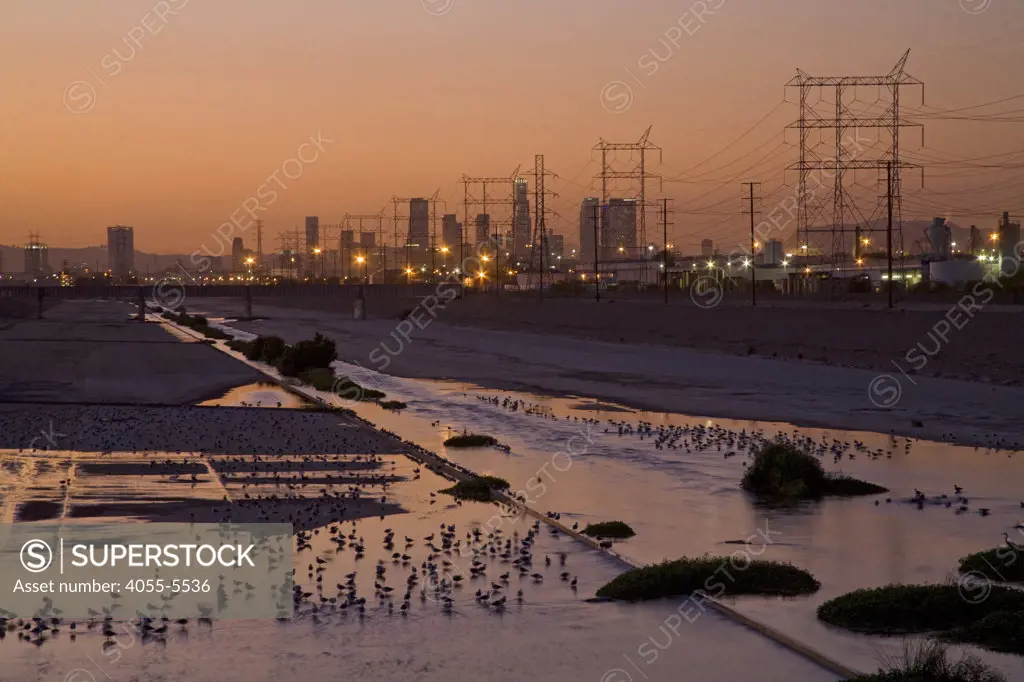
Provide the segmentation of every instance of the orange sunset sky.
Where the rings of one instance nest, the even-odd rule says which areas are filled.
[[[599,138],[627,143],[652,124],[651,141],[663,148],[663,164],[650,157],[650,170],[672,180],[649,194],[676,200],[670,239],[694,251],[702,236],[721,241],[741,239],[747,227],[740,201],[743,180],[761,181],[765,211],[791,191],[797,175],[782,170],[797,159],[796,132],[783,129],[797,117],[795,93],[783,87],[799,68],[814,75],[884,75],[909,47],[908,73],[925,82],[923,109],[919,89],[906,91],[905,117],[920,115],[926,133],[906,132],[903,150],[926,164],[924,191],[918,173],[904,178],[906,219],[946,214],[959,224],[993,225],[1001,209],[1024,214],[1024,39],[1024,4],[1018,0],[635,0],[287,0],[107,0],[96,2],[5,0],[0,8],[0,243],[21,245],[34,230],[52,247],[104,244],[106,225],[132,224],[138,251],[191,253],[318,130],[331,141],[263,214],[271,246],[278,232],[299,227],[307,214],[335,224],[346,213],[371,213],[389,207],[391,196],[440,196],[462,219],[460,176],[508,176],[519,163],[530,171],[537,152],[560,178],[550,180],[553,228],[576,243],[580,198],[598,193],[599,158],[591,151]],[[856,94],[868,103],[879,96],[872,87]]]

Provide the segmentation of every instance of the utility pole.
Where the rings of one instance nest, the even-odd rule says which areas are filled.
[[[887,162],[887,255],[888,277],[888,306],[891,310],[893,306],[893,268],[892,245],[893,211],[893,163],[891,160]]]
[[[669,299],[669,273],[668,254],[669,250],[667,232],[668,199],[663,197],[662,203],[663,248],[664,303],[668,305]]]
[[[599,225],[598,218],[600,211],[600,207],[595,205],[593,218],[594,224],[594,271],[596,298],[596,302],[600,303],[599,260]]]
[[[755,212],[754,206],[755,198],[754,192],[756,185],[759,189],[761,183],[757,182],[744,182],[744,186],[748,187],[749,193],[749,209],[743,213],[749,213],[750,217],[750,242],[751,252],[749,264],[751,275],[751,296],[752,306],[756,306],[756,292],[757,288],[756,277],[756,247],[757,243],[755,239],[755,215],[759,212]]]

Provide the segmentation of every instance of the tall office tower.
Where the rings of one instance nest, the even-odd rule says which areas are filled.
[[[445,214],[442,219],[442,230],[441,243],[438,247],[447,247],[451,253],[458,253],[462,239],[462,225],[458,222],[456,214]]]
[[[321,249],[320,239],[319,222],[318,216],[310,216],[305,218],[305,252],[306,274],[310,276],[314,275],[314,271],[319,272],[319,259],[315,253],[315,249]]]
[[[602,221],[603,231],[603,254],[602,258],[606,260],[638,258],[637,245],[637,205],[635,200],[611,198],[604,208]]]
[[[339,258],[341,263],[339,275],[343,278],[352,276],[357,271],[355,261],[358,256],[357,247],[355,240],[355,232],[352,230],[342,230],[339,236]]]
[[[232,241],[232,245],[231,266],[230,271],[234,273],[244,272],[245,268],[245,250],[243,241],[241,237],[235,237]]]
[[[593,263],[595,254],[595,238],[599,233],[600,228],[597,221],[600,199],[593,197],[584,198],[581,206],[579,228],[579,237],[580,251],[577,258],[580,263]]]
[[[490,233],[490,216],[487,214],[478,214],[475,223],[475,245],[477,250],[486,253],[490,253],[494,250],[491,245],[492,237]]]
[[[701,244],[701,255],[706,258],[714,257],[714,243],[712,239],[702,239]]]
[[[528,196],[529,189],[527,180],[523,178],[517,178],[514,186],[515,218],[513,223],[512,248],[512,263],[520,262],[529,263],[529,250],[532,244],[531,233],[530,203]]]
[[[49,274],[48,252],[48,248],[46,244],[40,242],[37,233],[30,236],[30,241],[24,247],[25,274],[29,277],[36,277]]]
[[[421,198],[410,199],[409,212],[409,222],[405,257],[410,266],[419,266],[427,262],[427,256],[430,245],[430,204],[429,200]]]
[[[120,280],[128,278],[134,270],[134,231],[132,227],[122,226],[107,227],[108,266],[112,273],[113,277]]]

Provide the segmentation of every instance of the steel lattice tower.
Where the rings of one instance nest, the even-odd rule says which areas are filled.
[[[500,296],[500,253],[503,241],[499,232],[500,227],[507,225],[511,230],[514,226],[516,209],[515,194],[515,185],[521,166],[517,166],[510,176],[502,177],[471,177],[464,174],[460,181],[464,186],[464,217],[462,242],[474,244],[474,249],[479,248],[474,232],[472,243],[467,241],[467,233],[475,222],[470,223],[470,208],[480,205],[482,214],[487,215],[494,233],[490,251],[495,260],[495,280],[496,290]],[[509,206],[509,218],[502,220],[497,220],[489,214],[488,207]],[[481,194],[479,198],[470,192],[470,187],[475,185],[481,186]],[[488,187],[501,187],[502,193],[495,197],[493,193],[488,193]],[[467,254],[460,253],[460,268],[462,268]]]
[[[532,288],[534,271],[539,273],[540,294],[542,298],[546,271],[549,246],[547,226],[547,215],[559,215],[546,206],[546,197],[559,197],[558,193],[546,189],[546,177],[557,178],[557,174],[545,170],[544,154],[536,154],[534,171],[525,174],[534,177],[534,212],[535,216],[531,244],[531,251],[528,269],[529,275],[529,284]]]
[[[921,86],[923,104],[923,83],[904,72],[909,53],[908,49],[889,73],[882,76],[813,77],[800,70],[786,85],[798,89],[799,120],[787,127],[799,130],[799,161],[788,168],[799,172],[797,195],[797,235],[801,247],[808,247],[801,255],[809,255],[811,233],[827,233],[831,236],[830,259],[833,271],[849,259],[845,233],[852,231],[845,223],[852,218],[865,234],[875,231],[875,211],[881,207],[876,198],[871,212],[865,213],[847,186],[846,174],[869,168],[879,174],[891,168],[898,227],[899,249],[903,253],[900,171],[919,167],[903,161],[900,154],[900,132],[902,128],[922,126],[902,117],[900,110],[900,90],[908,86]],[[810,135],[813,130],[833,130],[834,138],[827,141],[832,156],[823,156],[816,151],[820,144],[811,144]],[[810,227],[823,214],[827,204],[816,189],[826,190],[832,199],[831,227]],[[856,89],[866,87],[875,88],[879,94],[875,102],[866,105],[858,100]],[[820,95],[817,103],[810,100],[811,92],[817,89],[822,93],[827,89],[833,90],[834,102],[825,102]],[[812,175],[818,175],[817,188],[808,188]],[[823,112],[823,102],[833,105],[829,112]],[[864,136],[864,130],[874,131],[875,137]],[[875,110],[880,105],[884,108],[881,112]]]
[[[640,211],[639,215],[637,240],[640,253],[637,258],[643,259],[646,255],[643,251],[647,244],[646,229],[647,179],[658,179],[660,192],[661,175],[646,172],[646,152],[655,151],[659,154],[659,164],[662,158],[662,148],[649,142],[649,137],[652,127],[648,127],[636,143],[610,143],[601,138],[592,150],[601,152],[601,172],[594,177],[601,180],[601,221],[599,233],[601,242],[605,241],[605,227],[603,223],[603,212],[608,203],[608,180],[625,179],[631,180],[631,186],[639,183],[639,193],[636,197],[638,202]],[[609,152],[613,153],[619,151],[631,151],[631,167],[627,170],[613,170],[609,158]],[[632,152],[638,153],[639,158],[633,163]],[[599,247],[608,247],[603,242]]]

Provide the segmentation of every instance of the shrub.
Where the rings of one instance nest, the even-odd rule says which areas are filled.
[[[1003,587],[991,586],[986,598],[976,602],[964,597],[960,585],[950,583],[931,585],[891,585],[883,587],[857,590],[825,602],[817,609],[818,618],[826,623],[854,631],[871,634],[902,634],[946,631],[969,626],[993,614],[1001,612],[1024,612],[1024,593]]]
[[[306,370],[320,368],[329,368],[331,363],[337,359],[335,342],[317,332],[313,339],[301,341],[291,346],[287,346],[284,351],[275,361],[275,365],[285,376],[298,376]]]
[[[915,645],[905,646],[902,658],[884,664],[881,670],[876,674],[854,678],[851,682],[1002,682],[1006,679],[998,672],[987,666],[975,656],[965,654],[959,661],[949,661],[945,645],[932,641],[928,641]]]
[[[593,537],[616,538],[627,538],[632,537],[636,534],[633,529],[625,523],[620,521],[612,521],[593,524],[588,524],[583,531],[584,534]]]
[[[701,591],[713,596],[751,594],[775,596],[793,596],[814,593],[820,588],[820,584],[811,574],[788,563],[751,560],[743,568],[735,567],[728,571],[731,580],[723,575],[723,567],[729,566],[730,558],[706,556],[696,559],[684,558],[629,570],[621,574],[597,591],[597,597],[636,601],[684,595]]]
[[[277,336],[272,336],[262,337],[257,338],[256,342],[261,350],[259,357],[249,359],[258,360],[272,364],[278,360],[284,353],[287,346],[282,338]]]
[[[392,400],[390,401],[385,401],[380,403],[381,407],[388,410],[398,411],[407,408],[407,404],[405,402]]]
[[[488,435],[463,433],[459,435],[453,436],[444,441],[445,447],[488,447],[498,445],[498,441],[493,437]]]
[[[766,445],[755,454],[754,461],[744,474],[741,485],[744,490],[764,498],[782,500],[820,499],[827,495],[841,496],[886,493],[886,488],[848,477],[827,474],[817,458],[788,444],[772,443]]]
[[[991,580],[999,582],[1024,582],[1024,553],[1007,546],[1003,546],[968,555],[959,561],[959,570],[961,574],[972,573],[981,575]]]
[[[492,500],[491,489],[506,490],[511,486],[508,482],[498,477],[485,475],[458,482],[454,485],[439,492],[451,495],[457,499],[467,499],[477,501],[488,502]]]

